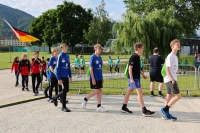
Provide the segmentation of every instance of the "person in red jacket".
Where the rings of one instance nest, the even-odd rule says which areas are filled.
[[[32,58],[31,69],[32,84],[33,92],[35,96],[38,94],[39,94],[38,89],[41,82],[40,71],[40,67],[42,66],[41,59],[37,58],[39,57],[39,51],[35,51],[34,53],[34,57]],[[35,87],[35,82],[37,78],[37,84]]]
[[[14,69],[15,73],[16,81],[15,87],[19,84],[18,79],[19,81],[19,73],[18,69],[19,65],[19,58],[17,55],[14,59],[14,60],[11,67],[11,73],[12,73]]]
[[[46,79],[44,80],[47,81],[46,68],[46,64],[47,66],[45,59],[44,61],[44,57],[42,57],[42,59],[41,63],[43,64],[42,69],[42,75],[45,76]]]
[[[30,72],[30,62],[27,58],[27,54],[22,54],[22,58],[19,62],[19,67],[18,68],[20,75],[21,73],[22,79],[22,90],[23,92],[25,87],[24,82],[26,85],[26,90],[29,91],[28,86],[28,76]]]

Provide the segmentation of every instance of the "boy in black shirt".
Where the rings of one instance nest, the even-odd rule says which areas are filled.
[[[132,111],[129,111],[128,107],[127,109],[127,104],[130,96],[135,88],[136,90],[138,95],[138,99],[139,103],[142,108],[142,115],[145,116],[150,116],[156,112],[152,112],[149,110],[147,110],[144,104],[143,95],[142,89],[140,83],[140,75],[141,73],[144,79],[148,78],[144,75],[144,74],[140,69],[140,54],[143,53],[144,47],[145,46],[141,43],[137,43],[135,44],[134,45],[135,53],[131,56],[129,60],[129,64],[128,73],[129,73],[128,80],[129,86],[128,90],[125,95],[124,99],[124,103],[122,107],[121,112],[126,113],[132,113]]]

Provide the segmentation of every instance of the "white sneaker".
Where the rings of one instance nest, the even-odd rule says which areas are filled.
[[[82,108],[86,109],[87,100],[86,102],[84,99],[84,98],[82,98]]]
[[[102,106],[98,107],[97,107],[96,111],[107,112],[107,110]]]

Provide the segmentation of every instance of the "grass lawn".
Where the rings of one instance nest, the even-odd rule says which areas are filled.
[[[124,93],[126,93],[127,87],[128,82],[126,78],[114,79],[114,78],[112,79],[105,79],[104,83],[103,94],[112,95],[118,95],[122,94],[122,89],[124,89]],[[178,77],[178,84],[181,91],[182,96],[186,97],[187,96],[187,90],[193,90],[189,92],[192,97],[199,97],[200,95],[200,89],[199,91],[197,87],[197,83],[196,82],[196,87],[194,90],[194,75],[190,76],[186,76],[182,75]],[[81,88],[80,94],[87,94],[91,92],[89,81],[83,80],[85,81],[73,81],[72,85],[71,83],[70,85],[70,89],[69,93],[72,94],[76,94],[78,93],[78,89]],[[141,78],[141,87],[142,85],[144,95],[150,95],[149,87],[150,83],[149,80],[149,76],[146,80]],[[164,89],[163,94],[166,94],[166,90]],[[155,94],[157,94],[157,89],[155,89]],[[44,84],[44,89],[47,85],[48,84]],[[156,88],[158,87],[158,83],[156,83]],[[136,92],[134,91],[133,95],[136,95]],[[165,84],[164,87],[165,88]]]
[[[14,59],[17,55],[18,56],[21,58],[21,55],[25,52],[10,52],[12,53],[6,52],[0,52],[0,69],[6,68],[10,68],[11,66],[11,61],[12,63]],[[50,54],[46,52],[40,52],[39,58],[40,56],[40,59],[43,55],[45,58],[45,59],[50,57]],[[33,55],[33,52],[27,52],[27,54],[30,61]],[[71,63],[74,63],[74,59],[75,55],[70,54],[70,59]],[[103,60],[107,60],[109,55],[102,54],[101,56]],[[85,61],[88,62],[89,62],[90,56],[92,55],[84,55]],[[128,58],[131,56],[129,55],[120,55],[120,58]],[[118,55],[111,55],[112,59],[114,60],[116,59]]]

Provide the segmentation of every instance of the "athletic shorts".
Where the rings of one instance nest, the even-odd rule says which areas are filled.
[[[176,83],[176,80],[174,84],[172,84],[171,80],[170,82],[164,83],[166,84],[167,94],[179,94],[180,93],[177,82]]]
[[[76,69],[80,69],[78,67],[74,67]]]
[[[163,83],[163,79],[162,75],[154,76],[156,75],[150,75],[150,81],[152,82],[156,81],[154,82],[158,82]]]
[[[130,89],[134,89],[141,88],[140,79],[134,79],[134,84],[132,84],[130,83],[130,79],[128,79],[128,87],[129,85]]]
[[[82,69],[80,70],[84,70],[84,66],[80,68]]]
[[[91,89],[99,89],[103,88],[102,80],[98,80],[97,82],[96,80],[96,85],[93,85],[91,80],[90,82]]]

